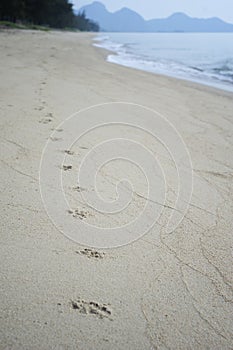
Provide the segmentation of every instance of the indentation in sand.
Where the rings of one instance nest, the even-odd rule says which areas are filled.
[[[69,150],[65,150],[64,152],[69,155],[73,155],[75,153],[73,151]]]
[[[72,169],[72,165],[63,165],[62,169],[65,171],[70,170]]]
[[[97,302],[93,302],[93,301],[88,302],[82,299],[78,299],[77,301],[71,301],[71,303],[72,309],[77,311],[81,314],[89,315],[93,315],[97,317],[102,319],[105,318],[112,320],[110,317],[112,314],[112,312],[107,304],[102,304]]]
[[[78,218],[82,220],[88,217],[88,215],[91,215],[87,212],[79,209],[74,209],[76,210],[68,210],[68,213],[72,215],[74,218]]]
[[[99,259],[103,259],[105,255],[105,253],[104,252],[100,252],[90,248],[85,248],[85,249],[78,251],[75,252],[78,254],[80,254],[88,257],[89,258]]]
[[[79,192],[87,191],[86,190],[86,189],[80,186],[75,186],[77,187],[73,187],[73,190]]]

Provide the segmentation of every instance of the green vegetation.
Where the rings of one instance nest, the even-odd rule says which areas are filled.
[[[0,21],[0,28],[8,29],[6,28],[13,29],[27,29],[38,30],[47,31],[50,29],[47,27],[42,26],[38,25],[30,24],[25,24],[15,23],[7,21]]]
[[[86,18],[86,16],[84,12],[77,15],[74,14],[72,6],[69,2],[69,0],[0,0],[0,27],[27,29],[37,29],[48,30],[48,27],[54,28],[65,29],[69,28],[72,29],[77,29],[83,31],[98,31],[99,27],[98,24]]]

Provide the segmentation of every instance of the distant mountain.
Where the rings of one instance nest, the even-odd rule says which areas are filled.
[[[148,31],[156,32],[160,31],[161,32],[233,32],[233,25],[225,22],[218,18],[210,18],[206,19],[194,18],[190,17],[185,14],[181,13],[176,13],[165,19],[154,19],[147,21],[147,25]]]
[[[77,12],[85,11],[87,17],[97,22],[102,30],[110,32],[131,32],[146,31],[146,23],[144,19],[137,13],[127,8],[123,8],[115,13],[108,12],[107,8],[101,3],[96,1],[91,4],[83,7],[79,10]]]
[[[233,32],[233,24],[227,23],[216,17],[206,19],[192,18],[183,13],[176,13],[164,19],[158,19],[146,20],[136,12],[127,8],[123,8],[118,11],[113,13],[109,12],[103,4],[97,1],[96,1],[81,8],[75,12],[85,11],[87,17],[99,23],[101,30],[109,32]]]

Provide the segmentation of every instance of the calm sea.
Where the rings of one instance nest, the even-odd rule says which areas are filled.
[[[233,91],[233,33],[108,33],[104,33],[95,38],[95,45],[108,49],[115,53],[108,56],[108,61],[114,63],[147,71],[193,81],[221,88],[226,90]]]

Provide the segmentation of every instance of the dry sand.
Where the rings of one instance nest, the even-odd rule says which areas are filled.
[[[105,62],[105,52],[91,45],[91,36],[83,34],[52,32],[14,31],[1,31],[0,36],[0,59],[1,167],[1,224],[0,349],[122,349],[136,350],[152,349],[233,349],[232,279],[233,149],[233,94],[195,84],[122,67]],[[47,215],[41,199],[39,184],[39,169],[42,152],[46,142],[55,128],[70,115],[83,108],[102,103],[119,101],[141,104],[162,113],[178,130],[187,146],[192,160],[194,173],[193,195],[186,215],[174,232],[168,233],[163,229],[169,213],[161,218],[159,229],[157,225],[141,238],[128,245],[113,249],[91,249],[67,238],[59,232]],[[72,164],[72,169],[64,169],[70,174],[64,186],[67,191],[74,191],[75,171],[83,155],[92,145],[101,141],[103,134],[88,135],[84,144],[74,147],[74,154],[66,165]],[[123,163],[101,173],[99,181],[103,197],[114,199],[112,188],[128,168]],[[112,224],[112,217],[92,212],[83,202],[79,209],[67,214],[68,218],[107,226]],[[144,142],[160,159],[167,173],[170,192],[168,212],[174,201],[173,174],[166,156],[157,144],[145,136]],[[115,220],[119,225],[133,215],[139,215],[142,206],[146,200],[143,196],[134,196],[132,205],[125,214],[118,215]],[[63,144],[64,131],[61,127],[52,140],[59,155],[64,151]],[[138,191],[144,191],[144,185],[136,179],[136,170],[131,175],[131,181],[135,180]],[[51,174],[56,175],[57,168],[51,162]],[[128,132],[125,127],[120,132],[126,137]],[[76,188],[76,196],[80,195],[82,189]],[[48,192],[52,196],[54,191],[51,187]],[[110,130],[108,135],[114,135],[114,130]]]

